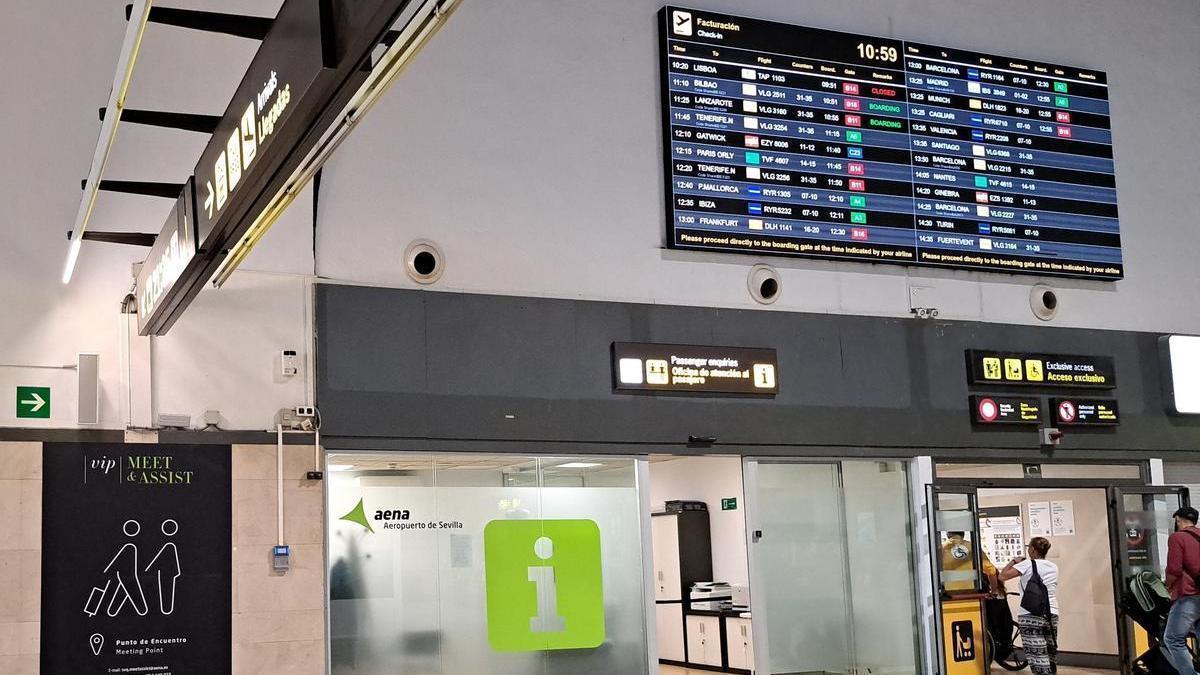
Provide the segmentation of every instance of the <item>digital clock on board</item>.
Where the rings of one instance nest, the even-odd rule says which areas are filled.
[[[894,62],[898,61],[899,53],[895,47],[884,45],[877,46],[869,43],[859,42],[856,47],[860,58],[864,58],[870,60],[877,60],[883,62]]]

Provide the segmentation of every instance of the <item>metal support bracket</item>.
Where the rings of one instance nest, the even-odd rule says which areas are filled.
[[[152,247],[158,235],[153,233],[107,232],[85,231],[80,239],[87,241],[92,241],[149,247]],[[71,238],[72,232],[68,232],[68,239]]]
[[[179,8],[152,6],[148,18],[149,22],[191,29],[224,34],[251,39],[262,40],[267,34],[274,22],[272,18]],[[126,18],[131,17],[132,3],[126,6]]]
[[[135,109],[124,109],[120,118],[121,122],[176,129],[209,134],[214,133],[221,119],[219,116],[199,114]],[[99,112],[99,119],[103,121],[107,113],[107,107],[100,107]]]
[[[184,183],[172,183],[164,182],[142,181],[100,180],[98,189],[104,191],[117,192],[174,199],[178,198],[184,187]],[[81,181],[81,189],[86,189],[87,179]]]

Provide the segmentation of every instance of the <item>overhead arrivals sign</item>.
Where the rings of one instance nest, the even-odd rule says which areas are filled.
[[[618,391],[644,391],[707,394],[732,394],[772,396],[779,392],[777,358],[775,349],[617,342],[612,345],[614,388]]]
[[[326,61],[327,43],[333,37],[325,35],[320,2],[289,0],[281,9],[271,30],[248,69],[194,170],[198,202],[197,229],[201,242],[208,241],[227,213],[232,214],[240,205],[244,208],[251,197],[241,197],[242,193],[251,193],[264,184],[269,172],[280,164],[284,154],[273,150],[274,146],[286,144],[298,109],[320,76],[331,64]]]
[[[170,239],[180,228],[175,218],[169,218],[158,239],[167,254],[157,285],[143,290],[139,279],[139,330],[142,335],[164,335],[253,226],[266,227],[277,214],[280,195],[298,187],[292,182],[330,132],[344,122],[345,109],[371,76],[372,53],[400,17],[413,18],[415,4],[425,9],[433,0],[285,0],[195,167],[191,201],[194,224],[194,248],[183,243],[171,248]]]
[[[140,334],[144,335],[150,322],[160,314],[161,302],[176,285],[195,256],[197,251],[194,207],[194,182],[189,179],[171,211],[163,228],[142,265],[137,277],[135,289],[135,296]]]

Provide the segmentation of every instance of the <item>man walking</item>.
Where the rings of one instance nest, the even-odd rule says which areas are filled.
[[[1166,572],[1166,581],[1173,603],[1171,607],[1163,638],[1162,650],[1180,675],[1197,675],[1187,643],[1187,638],[1200,622],[1200,589],[1197,585],[1196,577],[1200,572],[1200,530],[1197,525],[1200,515],[1194,507],[1182,507],[1173,514],[1177,531],[1171,535],[1168,541],[1168,552]]]

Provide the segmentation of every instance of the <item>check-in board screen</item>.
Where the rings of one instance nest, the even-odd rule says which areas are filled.
[[[1123,277],[1106,75],[1102,72],[903,41],[803,27],[668,6],[662,12],[662,69],[668,215],[667,240],[669,247],[1107,279]]]

